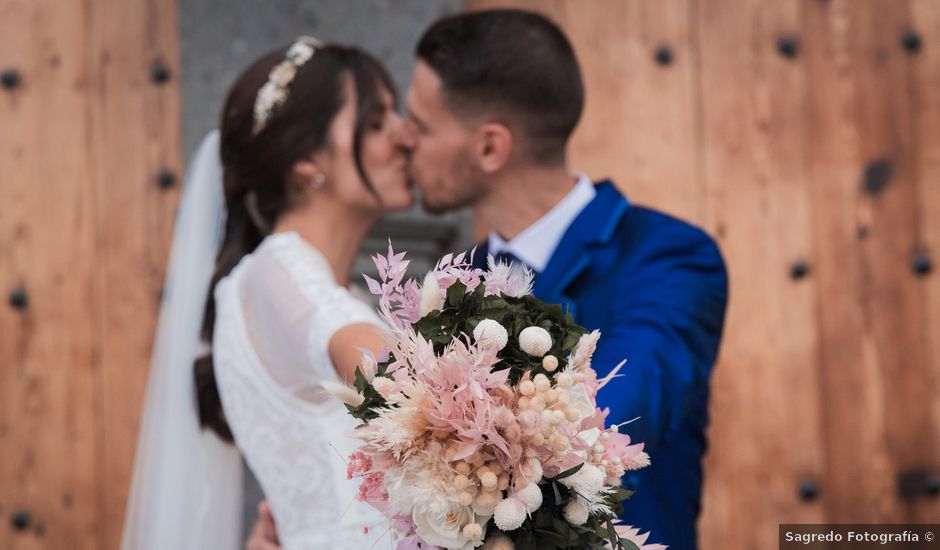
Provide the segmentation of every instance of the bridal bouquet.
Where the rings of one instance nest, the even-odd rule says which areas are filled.
[[[575,548],[662,549],[659,545],[644,545],[647,535],[614,523],[630,493],[619,486],[625,472],[649,465],[649,456],[616,427],[604,428],[606,412],[597,408],[595,396],[623,364],[599,381],[590,362],[600,335],[576,325],[560,306],[546,304],[531,296],[532,275],[524,270],[490,261],[489,271],[474,269],[464,254],[445,256],[419,287],[415,280],[403,281],[407,260],[390,248],[387,256],[375,256],[380,280],[366,278],[371,292],[380,296],[380,312],[392,328],[384,357],[365,355],[356,374],[355,390],[331,387],[361,424],[353,433],[363,444],[349,459],[348,476],[361,479],[359,498],[386,514],[399,537],[397,549],[530,549]]]

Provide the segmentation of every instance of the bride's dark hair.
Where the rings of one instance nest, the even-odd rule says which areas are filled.
[[[361,161],[361,144],[370,122],[382,108],[380,93],[384,88],[394,95],[394,86],[386,71],[376,59],[359,49],[335,45],[316,46],[313,58],[299,67],[289,87],[287,99],[274,110],[263,129],[254,135],[254,106],[259,89],[266,83],[273,68],[285,59],[288,47],[279,48],[259,58],[240,75],[229,92],[221,117],[220,148],[227,215],[224,240],[216,260],[215,271],[210,284],[201,333],[203,341],[209,345],[210,352],[194,361],[194,371],[200,423],[231,443],[233,437],[224,415],[215,379],[211,346],[216,315],[214,293],[217,283],[264,239],[264,226],[273,226],[278,217],[292,206],[288,179],[294,163],[328,146],[330,125],[346,101],[344,90],[347,79],[351,79],[356,93],[356,119],[353,146],[355,163],[365,185],[374,193]]]

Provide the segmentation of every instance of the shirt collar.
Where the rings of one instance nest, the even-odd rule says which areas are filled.
[[[507,252],[517,257],[536,272],[544,271],[559,242],[580,212],[595,198],[596,191],[591,180],[584,173],[576,173],[578,181],[569,193],[557,204],[539,219],[508,242],[494,232],[490,232],[488,239],[488,253],[494,256],[501,252]]]

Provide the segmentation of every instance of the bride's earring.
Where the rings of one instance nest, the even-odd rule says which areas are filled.
[[[312,185],[314,189],[318,189],[322,187],[326,182],[326,178],[324,174],[318,172],[314,177],[312,181]]]

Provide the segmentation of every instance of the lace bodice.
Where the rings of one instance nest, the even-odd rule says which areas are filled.
[[[328,352],[329,339],[337,330],[349,324],[365,322],[381,324],[373,309],[337,284],[326,260],[296,233],[279,233],[269,236],[218,285],[216,292],[217,315],[213,349],[216,376],[224,411],[241,452],[258,479],[274,514],[284,550],[319,549],[348,550],[370,548],[377,539],[387,539],[388,524],[378,512],[355,499],[359,487],[356,480],[346,480],[346,460],[357,444],[348,435],[356,424],[342,405],[328,396],[318,383],[323,380],[339,381]],[[388,543],[378,543],[375,548],[388,548]]]

